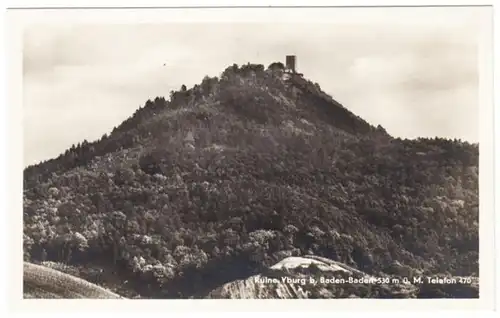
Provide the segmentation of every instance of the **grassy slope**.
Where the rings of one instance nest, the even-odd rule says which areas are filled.
[[[122,297],[110,291],[81,279],[70,275],[47,267],[25,262],[23,271],[24,293],[24,298],[94,298],[117,299]]]
[[[279,76],[255,67],[256,73],[228,68],[219,79],[209,77],[189,91],[173,93],[169,102],[159,98],[151,102],[107,136],[95,143],[85,143],[54,160],[26,169],[24,202],[25,220],[25,258],[31,260],[49,259],[82,264],[99,260],[115,270],[106,274],[129,280],[131,289],[146,297],[177,297],[200,296],[223,283],[252,274],[286,256],[313,253],[349,264],[369,273],[386,272],[467,275],[478,275],[478,245],[478,150],[476,145],[441,139],[402,140],[393,138],[345,112],[311,83],[304,80],[301,90],[285,84]],[[73,238],[76,231],[85,237],[85,245]]]

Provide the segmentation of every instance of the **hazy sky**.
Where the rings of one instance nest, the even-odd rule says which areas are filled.
[[[367,23],[360,19],[348,23],[288,24],[222,24],[206,23],[95,25],[66,24],[55,27],[39,25],[26,29],[24,36],[23,75],[24,137],[24,161],[25,165],[56,156],[72,145],[86,139],[90,141],[98,138],[128,117],[149,98],[160,96],[168,97],[169,91],[185,84],[189,87],[200,82],[205,75],[218,76],[229,65],[251,62],[267,65],[275,61],[284,61],[285,54],[297,54],[298,70],[349,109],[372,124],[384,126],[391,135],[403,137],[433,136],[454,137],[472,141],[478,141],[478,115],[477,16],[464,14],[458,18],[451,12],[430,18],[423,13],[418,24],[391,22],[390,14],[384,23]]]

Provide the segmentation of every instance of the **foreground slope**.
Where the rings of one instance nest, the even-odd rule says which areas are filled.
[[[389,136],[382,127],[373,127],[335,101],[316,85],[300,77],[283,80],[282,72],[275,68],[265,70],[260,65],[231,66],[217,78],[205,78],[200,85],[172,93],[169,102],[161,97],[149,102],[110,134],[93,143],[82,142],[57,158],[25,169],[24,214],[24,249],[26,261],[52,260],[102,270],[107,281],[128,281],[126,289],[143,297],[202,297],[226,283],[258,274],[286,257],[310,254],[326,257],[372,275],[445,275],[478,276],[478,146],[454,140],[436,139],[403,140]],[[445,292],[443,297],[456,297]]]
[[[417,277],[401,277],[390,275],[372,276],[341,263],[317,256],[306,255],[302,257],[288,257],[260,273],[252,276],[225,284],[209,293],[206,298],[262,299],[347,298],[440,298],[447,297],[476,298],[479,294],[478,279],[469,277],[456,277],[434,276],[431,281],[421,276]]]
[[[24,262],[23,279],[23,290],[24,298],[93,298],[116,299],[123,298],[118,295],[101,287],[84,280],[56,270],[51,268],[35,264]]]

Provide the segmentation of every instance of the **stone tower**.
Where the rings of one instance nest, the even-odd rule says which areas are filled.
[[[294,55],[287,55],[286,58],[286,66],[287,70],[293,72],[291,73],[296,73],[296,56]]]

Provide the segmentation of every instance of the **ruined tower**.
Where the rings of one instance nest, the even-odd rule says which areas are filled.
[[[296,56],[294,55],[287,55],[286,58],[286,69],[291,72],[294,73],[296,73]]]

